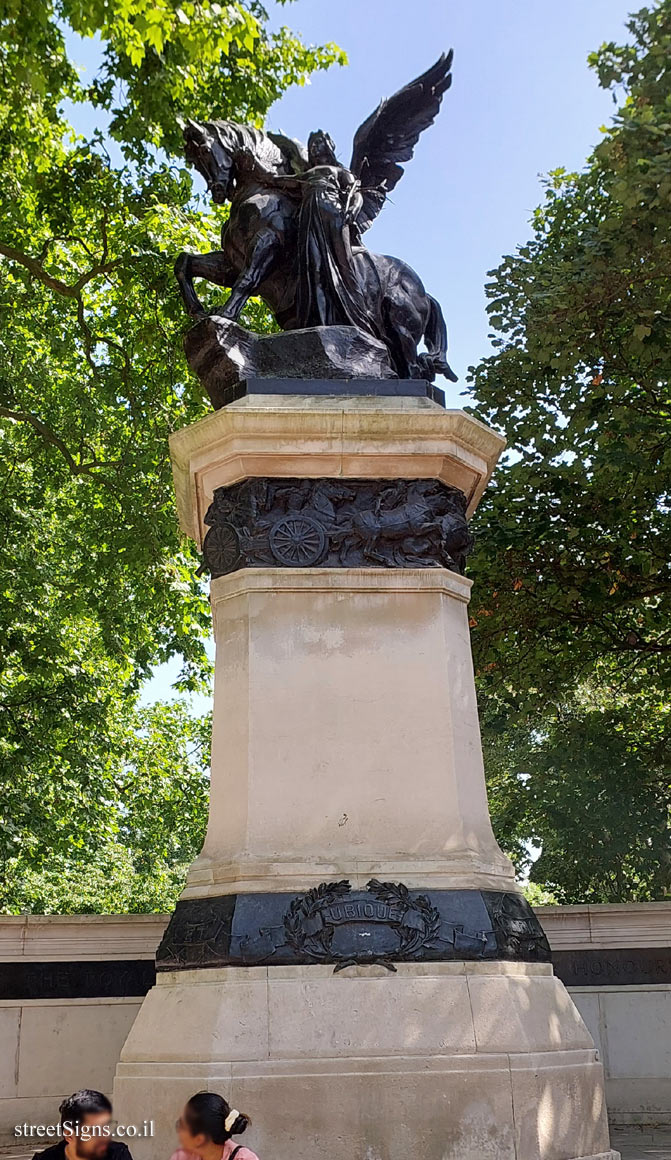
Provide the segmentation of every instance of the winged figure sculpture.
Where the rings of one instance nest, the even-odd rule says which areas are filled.
[[[433,379],[438,373],[456,379],[447,362],[447,330],[439,303],[427,293],[417,274],[401,259],[372,253],[361,240],[403,174],[403,167],[412,157],[421,133],[434,122],[451,81],[452,52],[442,55],[430,69],[380,104],[356,131],[349,167],[338,160],[334,143],[324,130],[313,131],[306,146],[290,138],[228,121],[187,122],[184,128],[186,157],[203,176],[215,203],[231,202],[229,218],[223,229],[221,249],[205,255],[181,254],[175,266],[187,312],[196,319],[205,313],[192,284],[197,276],[232,289],[227,301],[217,314],[236,321],[250,296],[263,297],[283,330],[342,325],[354,326],[386,344],[393,370],[399,377]]]

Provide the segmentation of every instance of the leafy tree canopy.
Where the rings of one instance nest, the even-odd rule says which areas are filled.
[[[671,638],[671,0],[664,1],[631,17],[627,45],[606,44],[590,58],[601,84],[623,94],[623,104],[581,173],[553,172],[546,182],[545,199],[532,218],[532,237],[493,272],[487,289],[495,352],[471,371],[479,416],[506,432],[513,452],[498,471],[480,509],[481,547],[475,562],[476,593],[472,617],[495,822],[501,839],[522,866],[530,864],[529,839],[543,849],[530,877],[564,902],[660,898],[671,889],[671,777],[669,763],[669,665]]]
[[[221,4],[208,0],[0,0],[0,420],[0,801],[5,821],[0,838],[0,908],[70,909],[164,908],[174,898],[180,872],[195,854],[203,822],[203,729],[178,707],[137,710],[138,688],[153,666],[173,655],[183,658],[182,689],[195,690],[208,680],[209,666],[203,646],[210,618],[189,546],[178,538],[167,449],[169,432],[202,416],[206,406],[180,355],[185,319],[172,277],[173,257],[182,249],[207,250],[215,246],[222,215],[200,204],[181,158],[180,116],[232,117],[261,124],[268,107],[287,87],[344,58],[336,46],[308,47],[286,28],[272,32],[257,0]],[[69,51],[77,36],[98,38],[102,64],[93,79],[83,83]],[[110,151],[101,131],[84,140],[67,120],[84,101],[109,121]],[[250,307],[250,324],[262,329],[268,322],[259,305]]]

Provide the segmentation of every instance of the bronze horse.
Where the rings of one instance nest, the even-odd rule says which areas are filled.
[[[205,312],[195,292],[193,281],[198,276],[232,290],[220,314],[236,321],[251,295],[263,298],[285,331],[312,324],[300,317],[298,243],[299,206],[290,192],[317,163],[298,142],[227,121],[197,122],[189,120],[184,129],[187,158],[203,176],[215,203],[231,202],[229,218],[222,230],[221,249],[204,255],[181,253],[174,267],[188,314],[200,319]],[[397,376],[434,380],[436,373],[457,380],[447,361],[447,330],[439,303],[427,293],[417,274],[407,264],[394,257],[374,254],[360,243],[361,233],[369,226],[402,173],[398,160],[409,160],[421,130],[431,124],[450,81],[451,53],[388,101],[382,103],[357,132],[349,171],[338,163],[327,133],[312,134],[331,148],[331,171],[348,174],[356,188],[356,214],[346,226],[351,243],[352,274],[371,321],[370,331],[386,344]],[[427,350],[417,351],[422,340]]]

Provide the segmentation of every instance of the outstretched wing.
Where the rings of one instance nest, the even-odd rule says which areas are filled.
[[[299,174],[305,171],[309,166],[308,156],[306,147],[297,139],[288,137],[281,133],[267,131],[267,135],[283,154],[293,172]]]
[[[357,218],[357,224],[362,231],[368,228],[379,212],[389,191],[393,189],[403,174],[402,162],[410,161],[421,132],[432,124],[439,111],[443,94],[451,85],[451,68],[453,53],[451,49],[423,74],[388,99],[382,100],[376,110],[364,121],[355,134],[350,169],[360,180],[364,204]]]

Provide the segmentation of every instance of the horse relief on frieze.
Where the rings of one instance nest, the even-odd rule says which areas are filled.
[[[462,492],[435,479],[403,480],[256,478],[217,489],[204,521],[209,527],[203,546],[203,567],[215,578],[243,567],[260,566],[289,567],[443,567],[462,573],[473,541],[466,522],[466,498]]]

